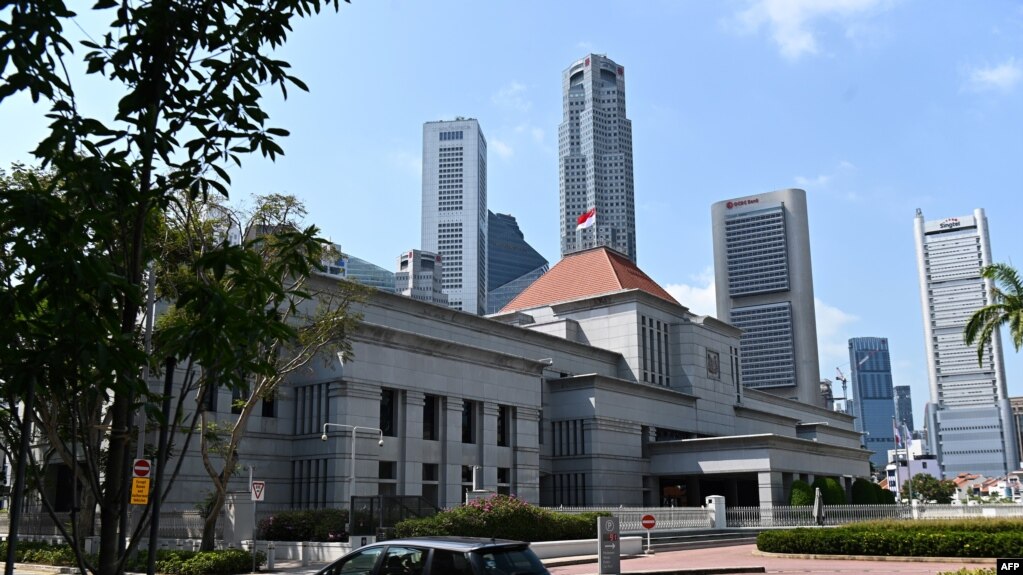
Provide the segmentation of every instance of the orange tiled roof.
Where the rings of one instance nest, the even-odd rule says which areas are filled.
[[[598,247],[588,250],[569,254],[505,306],[500,313],[534,308],[582,298],[606,294],[629,289],[638,289],[674,304],[680,305],[670,294],[655,282],[626,257],[605,247]]]

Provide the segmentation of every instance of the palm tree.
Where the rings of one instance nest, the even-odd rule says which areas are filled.
[[[978,363],[982,363],[984,349],[991,345],[992,337],[1002,325],[1008,324],[1010,335],[1017,353],[1023,345],[1023,284],[1017,271],[1009,265],[1000,263],[984,267],[981,272],[982,277],[993,280],[995,284],[991,289],[991,303],[975,312],[971,317],[964,330],[965,341],[969,345],[977,344]]]

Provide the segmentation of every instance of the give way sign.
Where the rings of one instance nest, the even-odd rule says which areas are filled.
[[[264,500],[265,492],[265,481],[255,481],[255,480],[251,482],[251,500],[259,502]]]

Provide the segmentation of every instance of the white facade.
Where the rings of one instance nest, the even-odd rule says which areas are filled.
[[[918,271],[931,397],[926,410],[930,448],[938,457],[945,477],[955,477],[961,471],[999,477],[1017,468],[1014,428],[1006,385],[1000,337],[996,332],[979,365],[975,347],[966,344],[963,333],[966,324],[974,312],[988,304],[991,282],[981,276],[982,268],[992,263],[986,216],[983,209],[977,209],[970,215],[927,221],[918,208],[914,222]]]
[[[741,377],[744,386],[814,405],[824,406],[824,399],[821,393],[806,193],[800,189],[786,189],[718,202],[711,206],[717,309],[717,316],[743,330]]]
[[[816,476],[837,477],[846,488],[869,472],[868,451],[862,450],[850,416],[740,387],[736,379],[738,330],[713,318],[693,315],[681,306],[633,289],[514,312],[490,319],[375,290],[357,308],[363,319],[351,334],[353,357],[342,364],[330,356],[313,362],[282,385],[269,409],[258,410],[248,422],[250,433],[239,448],[240,466],[255,466],[255,479],[267,481],[267,503],[283,508],[344,507],[352,496],[419,496],[441,507],[457,505],[472,486],[472,466],[482,467],[484,488],[546,505],[657,505],[670,495],[681,505],[701,505],[705,495],[724,495],[731,505],[784,504],[794,479],[811,480]],[[196,454],[191,453],[167,503],[167,508],[191,508],[209,486]],[[654,320],[667,329],[658,345],[664,359],[660,383],[643,383],[644,327]],[[210,418],[230,422],[230,392],[221,391]],[[363,428],[353,442],[349,430],[329,429],[327,442],[320,439],[324,422]],[[310,289],[328,289],[337,279],[324,275],[311,279]],[[244,472],[232,480],[231,491],[245,491]]]
[[[460,118],[453,121],[426,122],[423,129],[422,192],[422,214],[421,249],[441,255],[444,263],[442,286],[452,308],[479,315],[486,313],[487,279],[487,238],[488,220],[487,197],[487,144],[477,120]]]
[[[448,306],[448,296],[442,292],[442,279],[443,265],[441,257],[437,254],[420,250],[411,250],[400,255],[398,259],[398,270],[395,274],[395,293],[421,301]]]
[[[636,240],[631,120],[626,117],[624,68],[603,55],[591,54],[574,63],[563,72],[563,121],[559,127],[560,231],[562,256],[601,245],[607,246],[627,256],[632,262],[636,262]],[[577,231],[577,218],[595,207],[596,223],[591,227]]]

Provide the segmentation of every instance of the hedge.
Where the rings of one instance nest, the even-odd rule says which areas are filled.
[[[155,566],[157,573],[176,575],[233,575],[252,572],[253,562],[252,552],[235,549],[202,552],[175,550],[158,550]],[[76,560],[70,545],[50,545],[44,542],[19,542],[15,550],[15,562],[57,566],[77,566]],[[126,571],[146,571],[148,555],[143,550],[134,563],[126,565]],[[265,554],[257,551],[256,556],[257,566],[265,563]],[[0,555],[6,556],[7,542],[0,542]],[[91,561],[95,562],[95,557],[90,557]]]
[[[304,541],[325,542],[348,541],[348,535],[346,528],[348,517],[346,510],[332,509],[314,509],[306,510],[284,511],[265,518],[259,522],[258,531],[258,539],[277,541]]]
[[[939,557],[1014,557],[1023,547],[1023,520],[959,521],[898,522],[894,521],[867,522],[826,529],[801,528],[790,530],[775,530],[762,532],[757,539],[757,549],[767,552],[888,556]]]
[[[447,535],[452,536],[491,537],[528,541],[541,541],[575,539],[591,539],[597,537],[596,517],[612,514],[608,512],[594,512],[579,514],[557,513],[534,506],[513,497],[498,495],[485,499],[477,500],[465,505],[443,511],[431,517],[410,519],[397,523],[394,532],[395,537],[431,536]]]

